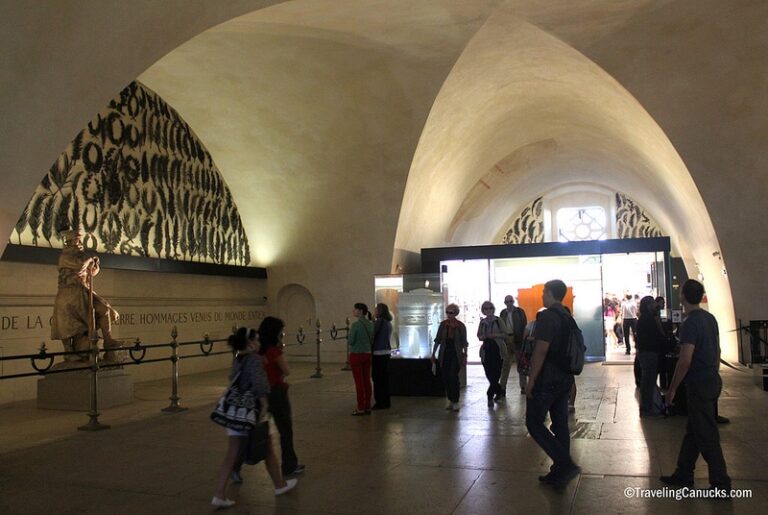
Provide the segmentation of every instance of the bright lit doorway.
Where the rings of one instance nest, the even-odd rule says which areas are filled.
[[[534,320],[537,312],[542,307],[541,294],[544,282],[556,278],[562,279],[569,288],[564,304],[570,308],[585,337],[588,359],[593,361],[630,362],[635,358],[634,340],[631,343],[632,353],[626,356],[624,344],[619,347],[613,326],[620,321],[607,307],[612,301],[628,294],[639,299],[646,295],[667,297],[667,273],[669,256],[669,238],[650,238],[577,242],[422,249],[422,270],[429,273],[436,269],[441,271],[441,286],[445,303],[457,303],[461,309],[459,319],[466,324],[470,344],[469,362],[479,362],[480,341],[476,337],[480,316],[480,306],[486,299],[493,302],[499,316],[506,294],[515,297],[517,305],[525,310],[528,320]]]

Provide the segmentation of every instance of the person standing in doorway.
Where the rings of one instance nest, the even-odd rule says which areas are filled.
[[[500,401],[502,392],[499,382],[501,375],[503,363],[507,358],[507,350],[505,340],[505,336],[498,317],[495,316],[495,307],[491,301],[485,301],[480,308],[484,317],[480,322],[477,333],[477,337],[482,343],[480,350],[480,357],[489,385],[487,392],[488,404],[489,409],[494,407],[494,401]]]
[[[391,354],[390,340],[392,332],[392,316],[387,305],[383,303],[378,303],[375,308],[374,338],[372,358],[372,370],[373,388],[375,403],[372,409],[375,410],[390,409],[391,405],[389,387],[389,362]]]
[[[547,309],[538,314],[535,327],[535,344],[533,353],[529,383],[526,389],[526,426],[532,438],[547,454],[553,462],[549,473],[538,478],[544,483],[560,488],[565,487],[581,470],[573,461],[570,454],[570,437],[568,425],[568,400],[574,381],[574,376],[561,368],[556,360],[565,352],[565,347],[569,335],[567,321],[569,316],[561,303],[568,289],[564,282],[556,279],[546,282],[541,300]],[[548,413],[551,420],[551,432],[544,422]]]
[[[442,321],[438,329],[434,342],[431,358],[433,363],[438,362],[446,390],[448,402],[446,408],[453,411],[459,411],[459,374],[461,367],[466,365],[468,343],[467,338],[467,331],[465,325],[455,317],[459,314],[459,307],[451,302],[446,308],[446,320]]]
[[[621,304],[621,311],[623,322],[623,332],[626,351],[626,355],[631,355],[630,334],[631,334],[633,342],[636,346],[637,338],[636,332],[637,326],[637,303],[633,298],[631,294],[627,294]]]
[[[507,359],[504,360],[500,382],[501,392],[501,398],[506,398],[506,388],[508,379],[512,365],[513,359],[520,351],[523,341],[523,335],[527,322],[527,318],[525,312],[520,308],[515,305],[515,300],[513,296],[507,295],[504,301],[506,307],[501,312],[499,318],[502,329],[505,334],[505,342],[507,350]],[[522,391],[525,387],[524,376],[519,376],[519,385]]]
[[[356,387],[357,407],[352,413],[353,416],[370,415],[372,391],[371,378],[372,347],[374,327],[366,303],[355,303],[352,313],[357,320],[351,324],[347,337],[349,346],[349,359]]]
[[[718,398],[722,388],[722,381],[719,372],[720,355],[719,328],[715,317],[699,307],[705,292],[701,282],[689,279],[681,287],[681,301],[686,317],[679,330],[680,354],[666,398],[668,404],[673,404],[679,385],[685,380],[688,415],[686,431],[678,456],[676,470],[672,475],[659,478],[663,483],[675,487],[693,487],[695,465],[700,453],[707,463],[711,488],[729,495],[731,486],[720,442],[716,419]]]

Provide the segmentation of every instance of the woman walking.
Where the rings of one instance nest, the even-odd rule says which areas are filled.
[[[352,412],[352,416],[370,415],[372,389],[371,380],[371,354],[374,328],[367,305],[360,303],[356,303],[353,310],[353,314],[356,319],[352,324],[348,332],[349,360],[355,382],[357,398],[357,408]]]
[[[265,421],[267,415],[269,386],[258,351],[259,345],[255,330],[242,327],[234,334],[229,337],[228,343],[236,352],[230,372],[230,381],[242,391],[250,391],[259,401],[259,421]],[[248,437],[248,432],[227,429],[228,439],[228,448],[219,471],[215,492],[211,504],[216,508],[226,508],[234,505],[235,501],[228,499],[225,494],[228,481],[231,475],[235,482],[242,482],[240,475],[240,467],[242,463],[242,453]],[[271,439],[268,438],[265,465],[274,485],[276,496],[282,495],[296,486],[297,479],[285,480],[282,476]]]
[[[459,307],[452,303],[446,307],[447,319],[441,322],[435,338],[431,358],[434,364],[436,360],[439,364],[446,391],[448,402],[446,408],[455,411],[459,411],[459,372],[462,366],[466,366],[466,357],[468,344],[466,326],[455,317],[459,314]],[[439,353],[435,357],[439,347]]]
[[[501,328],[499,319],[494,315],[495,307],[492,302],[486,301],[481,305],[481,310],[485,318],[481,319],[477,334],[478,339],[483,342],[480,349],[480,356],[489,385],[487,392],[489,409],[494,407],[494,400],[499,401],[502,397],[502,391],[499,383],[504,359],[507,359],[506,352],[505,334]]]
[[[373,410],[389,409],[391,405],[389,387],[389,362],[391,354],[390,340],[392,332],[392,316],[387,305],[383,303],[378,303],[375,308],[374,336],[372,358],[372,368],[373,390],[375,402]]]
[[[259,354],[263,356],[265,360],[264,366],[270,386],[269,401],[269,411],[272,415],[280,436],[282,463],[281,467],[283,475],[294,475],[302,473],[306,469],[304,465],[299,463],[293,444],[292,415],[291,406],[288,395],[289,384],[284,379],[291,373],[283,354],[283,335],[284,323],[280,318],[268,316],[263,319],[258,330],[260,346]]]

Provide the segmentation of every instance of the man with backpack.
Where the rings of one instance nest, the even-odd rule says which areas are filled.
[[[722,450],[717,422],[717,404],[722,388],[722,381],[719,374],[720,356],[719,327],[715,317],[700,307],[704,294],[704,287],[699,281],[689,279],[681,287],[681,303],[687,316],[679,330],[680,354],[666,397],[667,404],[673,404],[679,387],[684,382],[686,391],[688,419],[685,435],[678,456],[676,469],[672,475],[659,477],[664,484],[677,488],[693,488],[695,466],[699,456],[703,457],[708,466],[710,490],[718,498],[730,498],[731,482]]]
[[[581,470],[573,461],[570,455],[570,437],[568,425],[568,401],[575,375],[581,372],[585,350],[579,329],[561,303],[568,290],[564,282],[556,279],[546,282],[541,300],[547,309],[538,313],[535,328],[535,344],[531,364],[530,378],[526,390],[526,426],[530,435],[554,462],[549,473],[538,478],[541,482],[560,488],[565,487]],[[551,430],[543,424],[548,412],[552,423]]]

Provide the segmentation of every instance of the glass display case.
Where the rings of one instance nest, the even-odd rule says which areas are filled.
[[[393,355],[402,358],[430,358],[433,340],[442,317],[444,301],[440,288],[440,274],[402,274],[400,275],[378,275],[374,277],[375,304],[384,303],[388,305],[393,316],[393,331],[391,345],[394,350]]]

